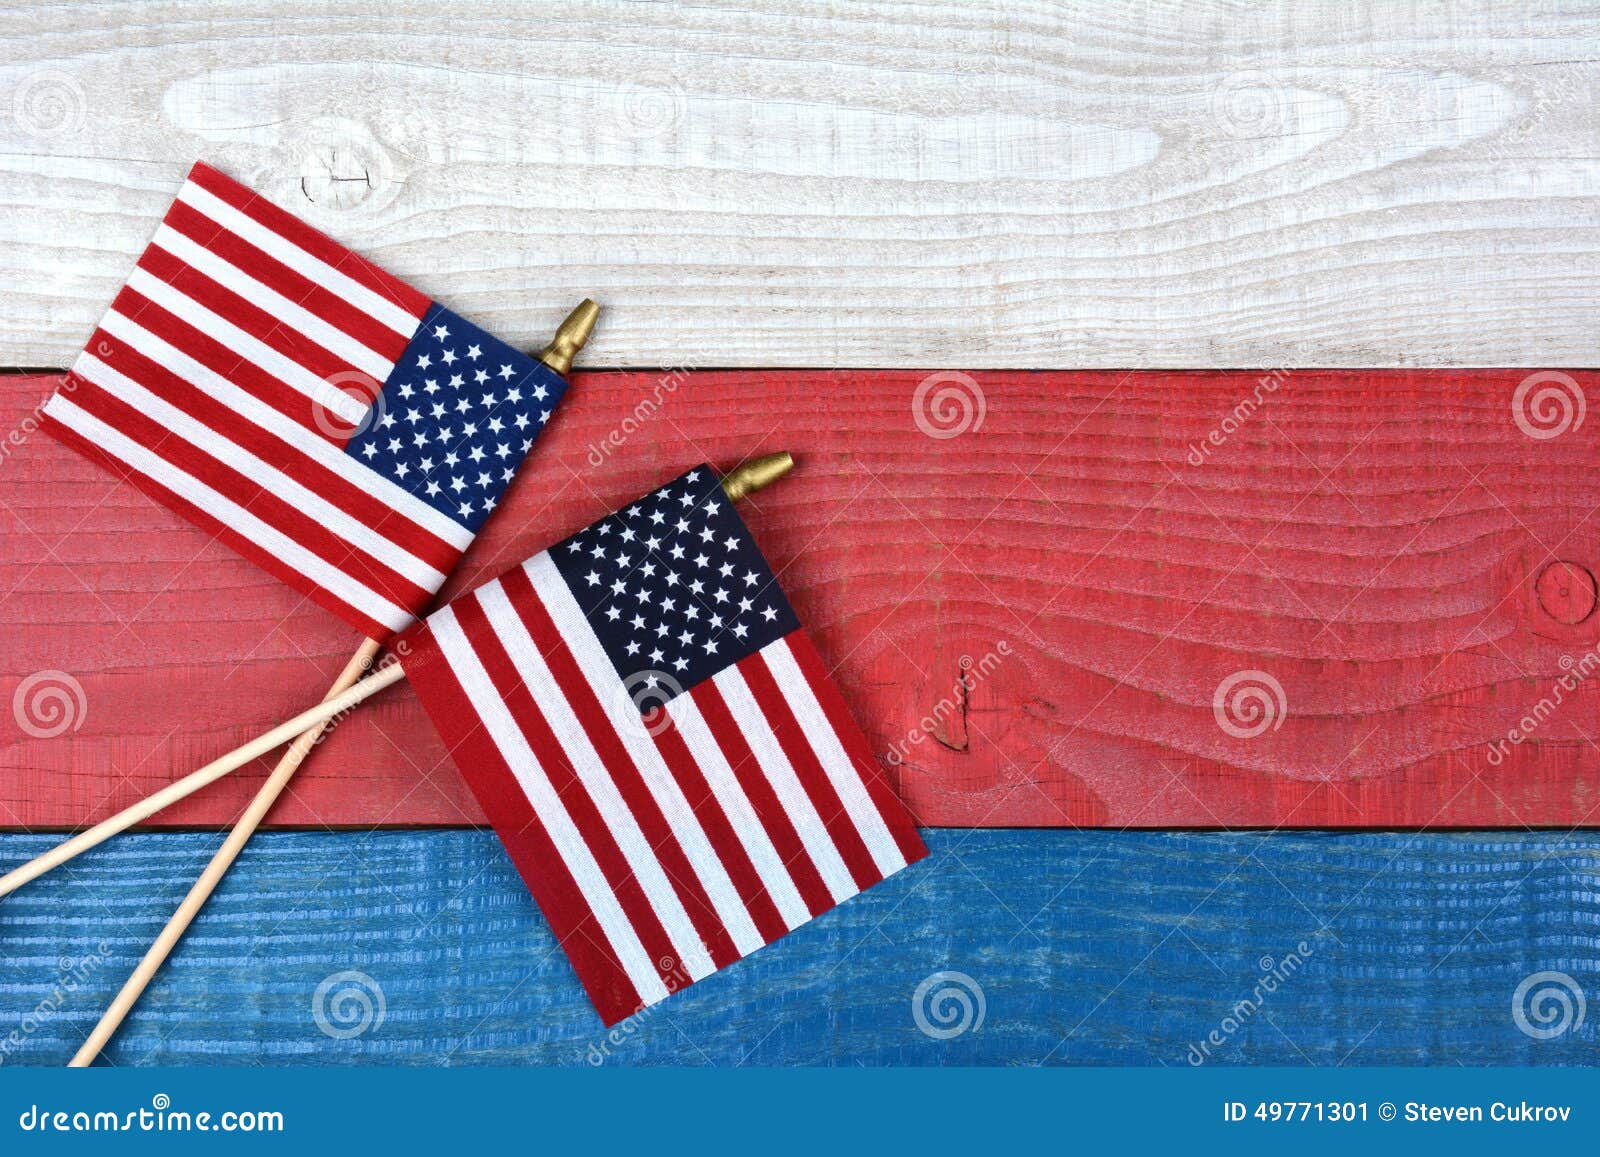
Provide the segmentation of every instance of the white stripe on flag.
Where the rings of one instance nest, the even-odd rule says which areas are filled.
[[[184,184],[176,198],[211,220],[410,341],[421,320],[386,298],[219,198],[191,180]]]
[[[171,226],[162,224],[151,242],[224,288],[233,292],[285,324],[291,330],[304,336],[381,384],[392,370],[394,363],[330,323],[242,271],[214,252],[205,248]]]
[[[127,286],[139,293],[303,395],[315,406],[323,406],[350,425],[359,425],[370,407],[354,399],[295,361],[283,355],[187,296],[168,283],[141,268],[134,268],[128,279]]]
[[[675,696],[665,707],[694,761],[701,771],[749,857],[765,889],[774,902],[787,928],[792,930],[812,918],[779,853],[705,721],[691,694]]]
[[[688,973],[696,980],[715,971],[715,966],[667,874],[568,701],[567,697],[499,583],[490,583],[476,592],[476,597],[565,754],[612,835]]]
[[[308,550],[286,534],[257,517],[73,403],[58,392],[47,401],[44,412],[112,456],[187,501],[302,574],[375,621],[397,631],[414,622],[411,614]]]
[[[286,443],[362,491],[459,551],[465,551],[474,538],[470,531],[275,408],[242,389],[126,316],[112,310],[102,320],[100,328],[128,345],[148,359]]]
[[[859,892],[832,837],[789,761],[737,666],[730,666],[717,673],[712,679],[755,757],[790,819],[835,902],[841,902]]]
[[[245,449],[86,352],[73,366],[73,372],[170,430],[184,440],[291,505],[379,563],[426,590],[436,593],[447,576],[371,529],[367,525]]]
[[[569,588],[546,551],[524,565],[539,598],[544,603],[613,730],[628,753],[741,955],[748,955],[765,943],[686,796],[644,727],[637,708]]]
[[[538,759],[466,637],[452,609],[448,605],[429,617],[430,629],[454,675],[522,789],[625,972],[645,1005],[664,999],[669,992],[611,888],[583,836],[562,803]]]
[[[761,654],[785,699],[882,875],[886,877],[905,867],[907,862],[863,783],[862,772],[853,766],[841,742],[794,657],[786,639],[779,639],[761,650]]]

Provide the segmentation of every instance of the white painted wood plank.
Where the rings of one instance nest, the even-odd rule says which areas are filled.
[[[202,156],[512,340],[540,343],[574,298],[591,293],[609,306],[590,364],[1087,366],[1600,364],[1600,9],[1589,3],[1262,5],[1235,3],[833,5],[761,0],[741,4],[385,5],[381,20],[354,6],[278,0],[273,3],[9,5],[0,33],[0,365],[63,366],[72,360],[193,160]]]

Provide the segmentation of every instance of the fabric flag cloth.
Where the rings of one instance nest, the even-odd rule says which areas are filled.
[[[701,466],[438,611],[396,641],[409,679],[609,1026],[759,948],[927,854],[908,813],[899,803],[761,553],[709,467]]]
[[[425,609],[498,500],[566,389],[566,380],[542,363],[501,342],[209,166],[196,163],[138,264],[43,414],[50,433],[126,478],[378,641],[410,624]]]

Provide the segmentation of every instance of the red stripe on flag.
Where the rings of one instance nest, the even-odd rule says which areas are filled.
[[[420,319],[431,304],[426,296],[245,187],[204,163],[196,163],[188,178],[217,197],[341,272],[394,302],[402,309]]]
[[[717,745],[723,752],[780,858],[786,866],[801,898],[813,917],[834,906],[834,901],[782,804],[773,790],[714,682],[708,679],[689,691]]]
[[[324,467],[301,450],[240,415],[237,411],[109,335],[99,342],[100,330],[87,348],[106,350],[100,360],[256,457],[279,470],[411,554],[447,575],[462,553],[331,469]]]
[[[788,931],[773,898],[767,890],[732,825],[712,791],[703,770],[693,757],[670,715],[663,709],[658,709],[658,718],[653,718],[655,746],[688,800],[764,942],[770,943]]]
[[[137,262],[139,268],[167,283],[317,378],[325,379],[357,372],[349,362],[320,345],[309,336],[255,305],[157,246],[151,245]]]
[[[619,738],[600,700],[522,568],[515,568],[500,579],[503,588],[561,688],[564,697],[661,866],[717,968],[724,967],[741,956],[732,939],[629,752]],[[617,693],[622,694],[620,678]]]
[[[883,878],[854,823],[811,746],[761,655],[758,651],[740,661],[737,666],[803,789],[811,801],[859,890],[864,890]]]
[[[346,423],[330,410],[318,421],[318,407],[312,400],[280,379],[129,287],[122,288],[112,306],[113,311],[129,319],[221,377],[327,442],[341,448],[350,436]],[[104,361],[123,342],[114,335],[104,334],[105,347],[97,343],[86,348]]]
[[[368,638],[383,641],[393,633],[391,628],[375,620],[294,569],[272,554],[148,476],[131,468],[45,413],[41,419],[41,426],[59,441],[131,482],[154,500],[184,517],[246,559],[256,564],[294,589],[353,625]],[[78,379],[71,396],[76,401],[89,386]]]
[[[466,637],[536,756],[547,778],[601,870],[628,921],[658,972],[665,978],[676,968],[677,951],[643,886],[631,868],[615,836],[561,746],[544,713],[546,707],[535,700],[489,622],[476,596],[471,594],[450,604]]]
[[[915,821],[885,774],[810,638],[802,629],[787,635],[785,641],[840,741],[908,864],[924,858],[928,851],[917,831]]]
[[[179,470],[200,481],[276,529],[318,557],[414,615],[420,615],[432,600],[432,592],[414,583],[364,553],[295,506],[207,454],[151,418],[83,378],[73,375],[76,386],[71,399],[79,406]],[[314,581],[302,575],[295,585],[302,588]]]
[[[408,344],[408,337],[372,318],[348,301],[292,269],[182,201],[174,201],[165,219],[168,226],[234,266],[253,279],[300,306],[390,362],[397,360]]]
[[[429,629],[424,625],[406,634],[396,647],[404,656],[406,675],[439,733],[451,743],[450,756],[466,774],[466,780],[562,948],[568,954],[577,976],[608,1026],[640,1010],[642,1001],[529,800],[438,647]],[[458,608],[472,600],[461,599]]]

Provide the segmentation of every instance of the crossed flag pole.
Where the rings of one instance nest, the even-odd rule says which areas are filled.
[[[86,831],[0,879],[0,897],[101,842],[287,741],[292,742],[196,881],[70,1062],[70,1067],[88,1067],[116,1033],[324,733],[334,715],[327,715],[306,728],[285,734],[281,726],[269,734],[283,736],[275,742],[254,741]],[[567,317],[538,359],[565,380],[574,357],[586,344],[598,315],[598,306],[587,298]],[[384,639],[369,638],[362,643],[324,696],[324,704],[335,701],[359,686],[364,674],[372,670],[384,646]],[[369,695],[382,687],[365,688]]]
[[[69,1067],[87,1067],[112,1038],[177,945],[333,719],[406,677],[399,660],[373,667],[384,644],[368,639],[351,659],[320,704],[170,786],[187,789],[170,797],[175,800],[217,780],[288,741],[290,746],[125,983],[71,1061]],[[0,880],[0,896],[137,822],[128,816],[141,808],[130,808],[83,835],[98,833],[97,838],[70,848],[72,840]],[[776,479],[793,466],[787,453],[745,463],[721,482],[731,499],[737,500]]]
[[[303,727],[289,729],[298,719],[319,714],[316,707],[187,775],[75,835],[44,854],[0,876],[0,898],[4,896],[292,740],[298,740],[286,752],[234,829],[250,826],[211,882],[213,887],[320,738],[329,720],[382,687],[361,686],[352,700],[347,695],[373,669],[385,640],[370,638],[364,641],[333,683],[322,704],[345,704]],[[592,300],[585,299],[564,321],[548,346],[538,354],[539,360],[564,378],[570,371],[573,359],[588,341],[600,309]],[[368,677],[366,684],[384,675],[382,670]],[[212,868],[230,848],[225,844]]]
[[[71,1063],[88,1066],[109,1041],[333,719],[401,679],[410,681],[606,1022],[612,1024],[770,943],[927,853],[734,503],[792,468],[787,453],[750,460],[722,478],[703,464],[430,615],[427,609],[506,490],[568,388],[566,374],[591,333],[599,307],[583,301],[536,358],[517,351],[207,165],[197,164],[79,359],[43,410],[43,427],[350,623],[367,637],[320,704],[0,877],[0,897],[263,755],[290,746]]]

